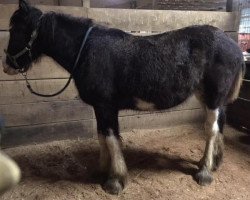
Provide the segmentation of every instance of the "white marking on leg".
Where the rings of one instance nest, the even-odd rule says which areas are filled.
[[[205,156],[205,163],[209,170],[210,169],[211,169],[213,165],[213,158],[215,147],[215,142],[219,132],[218,120],[219,114],[219,109],[211,110],[207,108],[206,110],[207,112],[207,118],[205,124],[205,128],[206,132],[208,135],[206,144],[206,148],[204,156]]]
[[[138,98],[134,98],[136,103],[136,108],[143,111],[152,111],[156,109],[155,106],[155,104],[148,102],[147,102],[143,100]]]
[[[113,175],[117,175],[123,177],[125,177],[127,173],[127,169],[125,161],[121,150],[120,143],[117,138],[113,135],[112,130],[109,130],[110,135],[108,136],[106,136],[106,143],[110,153],[111,159],[111,172]]]
[[[100,147],[100,170],[103,172],[107,172],[109,170],[110,162],[110,157],[108,148],[105,140],[105,136],[100,133],[99,132],[98,136]]]

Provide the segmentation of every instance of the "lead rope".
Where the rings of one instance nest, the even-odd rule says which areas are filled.
[[[26,82],[26,85],[30,92],[35,95],[42,97],[52,97],[56,96],[60,94],[68,87],[70,83],[72,78],[73,78],[73,74],[78,64],[82,50],[85,45],[89,35],[93,28],[94,27],[90,27],[85,35],[85,36],[82,43],[80,48],[76,59],[74,64],[73,69],[67,82],[63,88],[57,92],[56,92],[52,94],[42,94],[34,91],[31,86],[27,77],[27,72],[23,73],[22,74]]]
[[[244,101],[249,102],[250,102],[250,100],[245,98],[240,97],[236,98]]]

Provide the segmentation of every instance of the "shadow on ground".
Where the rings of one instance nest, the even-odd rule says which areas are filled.
[[[97,183],[101,183],[104,181],[98,171],[98,167],[99,153],[98,148],[90,150],[84,149],[77,151],[71,153],[71,155],[67,154],[63,151],[59,153],[56,151],[55,153],[51,152],[39,154],[29,154],[13,157],[19,165],[22,171],[23,175],[23,179],[36,176],[34,177],[45,179],[48,181],[52,181],[69,180],[75,182],[79,182],[88,184]],[[169,171],[179,171],[187,175],[194,176],[198,169],[196,161],[190,160],[176,156],[165,154],[158,153],[135,149],[125,149],[124,154],[127,164],[129,171],[133,174],[133,170],[137,170],[162,171],[162,170]]]

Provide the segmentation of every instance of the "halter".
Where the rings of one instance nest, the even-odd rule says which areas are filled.
[[[17,62],[17,59],[24,55],[28,52],[29,57],[32,62],[32,56],[31,49],[34,42],[37,39],[38,35],[38,30],[40,26],[41,21],[41,17],[42,19],[43,15],[41,15],[38,21],[36,29],[32,32],[30,41],[28,43],[26,47],[22,50],[16,54],[14,55],[9,54],[5,48],[4,51],[4,52],[6,55],[18,70],[20,73],[24,73],[25,72],[25,68],[20,67]]]
[[[25,48],[15,55],[13,56],[8,53],[6,49],[4,49],[4,51],[7,57],[8,57],[18,70],[23,76],[26,82],[26,85],[29,90],[31,93],[41,97],[53,97],[58,95],[62,93],[69,85],[73,77],[73,73],[75,70],[78,64],[82,50],[85,45],[89,35],[93,28],[94,27],[89,27],[82,42],[81,46],[79,50],[78,54],[74,63],[73,70],[72,70],[69,78],[64,87],[60,90],[59,91],[52,94],[41,94],[34,91],[31,86],[27,77],[27,73],[25,72],[25,68],[22,68],[18,65],[17,60],[18,58],[22,56],[28,52],[29,57],[32,62],[32,55],[31,50],[32,46],[38,35],[38,30],[40,26],[42,15],[39,19],[37,26],[37,28],[32,32],[30,40]]]

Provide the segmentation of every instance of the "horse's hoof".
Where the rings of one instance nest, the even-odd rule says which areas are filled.
[[[103,189],[107,192],[111,194],[117,195],[121,193],[124,188],[124,184],[125,184],[123,180],[122,182],[122,179],[115,178],[111,178],[107,180],[104,184]]]
[[[211,184],[213,180],[213,176],[212,176],[211,172],[208,171],[208,169],[203,167],[196,175],[195,178],[198,183],[199,184],[203,186],[209,185]]]

